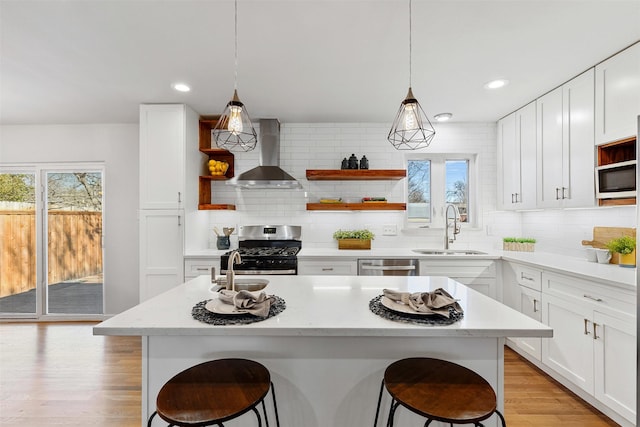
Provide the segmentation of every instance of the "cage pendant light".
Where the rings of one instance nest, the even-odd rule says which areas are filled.
[[[246,108],[239,98],[237,92],[237,67],[238,69],[237,26],[238,17],[237,8],[237,0],[234,3],[235,8],[234,21],[235,27],[234,38],[235,60],[234,83],[234,91],[232,99],[226,106],[221,116],[216,125],[212,130],[212,137],[215,142],[217,147],[231,151],[251,151],[257,146],[257,134],[252,124]]]
[[[407,95],[401,104],[390,131],[388,137],[389,142],[398,150],[414,150],[428,147],[435,135],[435,131],[431,123],[416,98],[414,97],[411,86],[411,65],[412,43],[412,15],[411,0],[409,0],[409,89]]]

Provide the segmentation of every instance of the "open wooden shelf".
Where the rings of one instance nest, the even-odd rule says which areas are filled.
[[[329,211],[348,210],[378,211],[397,210],[406,210],[406,203],[307,203],[307,210],[316,210]]]
[[[402,169],[393,170],[389,169],[348,169],[326,170],[312,170],[308,169],[306,172],[306,178],[309,180],[398,180],[406,177],[406,170]]]
[[[235,205],[229,204],[211,204],[211,181],[224,181],[234,177],[234,154],[226,150],[211,147],[211,131],[215,126],[218,120],[219,116],[205,116],[200,118],[199,123],[199,151],[205,154],[207,158],[202,168],[202,174],[199,178],[199,199],[198,210],[236,210]],[[229,165],[225,175],[208,175],[208,160],[226,161]]]

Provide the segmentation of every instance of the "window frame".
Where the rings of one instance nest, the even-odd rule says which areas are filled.
[[[437,229],[444,229],[445,225],[446,189],[446,161],[459,160],[464,160],[468,162],[468,210],[470,214],[467,222],[460,224],[464,228],[479,228],[480,208],[477,195],[479,188],[477,153],[413,153],[405,155],[405,168],[408,172],[408,162],[413,161],[427,160],[431,161],[430,172],[431,190],[431,222],[409,220],[407,207],[404,217],[405,228],[414,229],[424,228]],[[404,186],[405,199],[408,205],[408,188],[409,176]]]

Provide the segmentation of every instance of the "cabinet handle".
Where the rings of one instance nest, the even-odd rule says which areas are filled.
[[[598,324],[594,322],[593,325],[594,337],[593,335],[594,340],[598,340],[596,339],[600,338],[597,334],[597,327],[599,326]]]
[[[203,267],[200,267],[196,268],[196,271],[209,271],[209,268]]]
[[[181,200],[181,192],[178,192],[178,203],[179,203],[183,202]]]
[[[514,201],[514,193],[511,193],[511,202],[513,205]]]
[[[560,199],[559,192],[560,188],[556,187],[556,200],[559,200]]]
[[[562,187],[562,199],[564,199],[568,198],[565,193],[569,189],[566,187]]]
[[[587,294],[584,294],[583,297],[589,299],[590,299],[597,302],[603,302],[604,300],[600,298],[597,298]]]
[[[525,277],[525,273],[521,273],[521,279],[527,281],[534,282],[534,279],[530,277],[526,276]]]
[[[539,311],[537,307],[537,302],[539,302],[535,299],[533,299],[533,311],[534,313]]]
[[[321,271],[333,271],[334,269],[330,267],[328,268],[322,268]]]
[[[183,225],[181,223],[181,216],[179,215],[177,216],[178,220],[178,226],[179,226]]]
[[[585,335],[589,335],[591,334],[588,329],[588,326],[589,320],[585,318],[584,321],[584,333]]]

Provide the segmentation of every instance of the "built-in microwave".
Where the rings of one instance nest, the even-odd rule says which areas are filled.
[[[608,199],[636,197],[636,160],[630,160],[596,167],[595,173],[596,191],[596,199]]]

